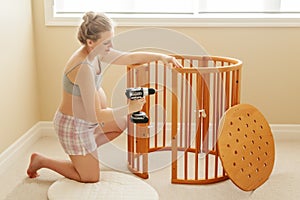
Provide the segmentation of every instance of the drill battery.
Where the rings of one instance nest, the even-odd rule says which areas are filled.
[[[130,117],[131,122],[136,123],[148,123],[149,119],[146,114],[145,112],[140,111],[138,112],[132,113],[132,115]]]

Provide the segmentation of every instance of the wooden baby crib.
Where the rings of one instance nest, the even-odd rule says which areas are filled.
[[[142,178],[149,178],[149,155],[155,153],[172,152],[167,156],[171,157],[168,162],[172,165],[171,182],[183,184],[207,184],[222,181],[228,178],[223,168],[217,151],[218,127],[220,119],[225,111],[231,107],[239,103],[240,99],[241,70],[242,62],[236,59],[224,57],[210,56],[189,56],[175,55],[176,58],[185,68],[174,68],[165,66],[163,63],[157,61],[139,65],[132,65],[127,67],[127,87],[152,87],[159,91],[154,95],[146,97],[146,103],[143,110],[149,117],[149,122],[145,124],[133,124],[128,118],[128,167],[131,172]]]

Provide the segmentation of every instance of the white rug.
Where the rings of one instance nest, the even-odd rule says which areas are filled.
[[[100,181],[96,183],[82,183],[78,182],[65,178],[60,179],[51,185],[48,191],[48,200],[64,200],[68,199],[77,200],[95,200],[97,199],[114,200],[120,199],[125,200],[158,200],[159,198],[158,194],[151,186],[140,179],[131,175],[126,174],[117,172],[108,171],[104,171],[100,173]]]

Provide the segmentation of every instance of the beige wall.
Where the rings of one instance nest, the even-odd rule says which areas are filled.
[[[31,5],[31,0],[25,0],[21,1],[17,0],[13,0],[7,1],[1,0],[0,15],[1,35],[0,39],[1,49],[0,59],[1,63],[0,72],[0,89],[1,93],[0,110],[0,153],[29,129],[37,122],[39,121],[39,117],[36,68],[34,56],[34,41]]]
[[[241,102],[253,104],[261,110],[271,124],[300,124],[300,119],[299,115],[300,111],[300,80],[298,77],[300,73],[300,58],[299,54],[300,40],[300,28],[172,28],[177,31],[196,40],[200,44],[212,55],[229,56],[241,59],[244,63],[242,74],[242,85]],[[43,5],[41,1],[34,1],[35,12],[36,36],[37,50],[37,63],[39,71],[39,81],[41,96],[41,120],[51,120],[53,114],[60,99],[60,80],[61,74],[64,64],[72,52],[78,47],[78,43],[75,38],[76,34],[76,27],[46,27],[44,24]],[[111,76],[108,80],[117,80],[125,70],[116,69],[111,71]],[[134,29],[129,27],[118,27],[115,34]],[[105,83],[104,88],[110,97],[111,84]]]
[[[0,153],[39,120],[51,120],[60,100],[61,75],[66,61],[79,44],[76,39],[76,27],[45,27],[44,22],[44,12],[43,1],[37,0],[32,0],[32,11],[30,0],[20,1],[13,0],[1,2],[1,12],[0,23],[2,28],[0,40],[2,47],[1,60],[0,87],[1,91],[0,116],[1,123],[0,132],[1,136],[0,145]],[[228,56],[240,59],[244,62],[242,74],[242,87],[241,102],[253,104],[262,111],[271,124],[300,124],[300,105],[300,81],[298,77],[300,73],[300,58],[299,54],[300,40],[300,28],[202,28],[170,28],[194,39],[205,48],[207,52],[213,55]],[[125,68],[110,69],[110,75],[104,80],[118,80],[125,71]],[[110,97],[114,85],[110,82],[105,82],[104,87]],[[133,29],[133,27],[117,27],[116,34]]]

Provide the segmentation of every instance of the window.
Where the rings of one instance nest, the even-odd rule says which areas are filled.
[[[45,15],[46,25],[78,25],[80,18],[84,12],[92,10],[106,13],[115,20],[117,25],[122,26],[130,25],[131,26],[197,26],[300,26],[300,0],[108,0],[45,0]]]

